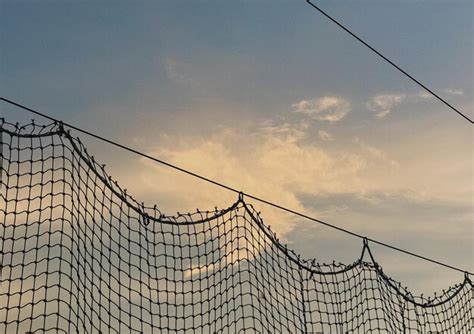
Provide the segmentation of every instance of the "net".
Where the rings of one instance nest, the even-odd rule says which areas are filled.
[[[366,242],[360,259],[349,265],[317,263],[313,260],[304,260],[280,242],[254,209],[241,198],[227,209],[166,216],[157,209],[137,202],[115,183],[87,151],[83,145],[59,124],[39,126],[32,123],[21,127],[2,120],[0,221],[0,332],[11,333],[39,332],[122,333],[229,333],[242,332],[279,333],[442,333],[470,333],[473,327],[472,283],[467,274],[463,282],[431,298],[414,297],[397,282],[389,278],[375,261]]]

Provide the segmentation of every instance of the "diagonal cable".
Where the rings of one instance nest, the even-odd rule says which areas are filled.
[[[368,48],[374,53],[387,62],[399,71],[421,87],[440,101],[453,111],[455,112],[473,125],[474,121],[445,100],[431,89],[429,88],[401,67],[389,59],[367,42],[353,32],[352,31],[319,7],[309,0],[306,0],[307,3],[326,17],[356,39],[361,43]]]

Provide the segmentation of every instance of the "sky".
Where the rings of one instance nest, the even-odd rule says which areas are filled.
[[[183,1],[66,1],[0,0],[0,85],[1,95],[62,120],[242,190],[363,235],[473,271],[473,177],[472,126],[368,50],[301,0]],[[473,118],[474,72],[473,1],[339,0],[316,3],[463,112]],[[238,196],[74,132],[83,141],[97,160],[107,164],[107,171],[138,200],[157,205],[163,213],[230,206]],[[249,200],[262,214],[262,218],[289,246],[305,257],[327,262],[351,263],[359,257],[363,241]],[[400,281],[415,293],[431,293],[463,280],[462,274],[374,245],[373,253],[388,275]],[[3,104],[0,113],[10,122],[27,123],[33,116]]]

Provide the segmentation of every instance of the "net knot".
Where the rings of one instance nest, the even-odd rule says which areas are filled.
[[[59,134],[61,134],[65,133],[64,126],[63,122],[61,121],[59,121],[55,124],[57,124]]]
[[[466,281],[470,281],[469,272],[465,271],[464,273],[464,277]]]
[[[363,243],[364,247],[368,247],[368,238],[366,237],[363,238]]]

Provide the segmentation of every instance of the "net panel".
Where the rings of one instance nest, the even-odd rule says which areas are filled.
[[[0,332],[11,333],[41,332],[120,333],[228,333],[249,332],[274,333],[469,333],[473,330],[472,283],[468,275],[463,282],[430,299],[414,297],[397,282],[387,277],[374,260],[366,243],[361,256],[354,264],[320,264],[313,260],[304,260],[281,243],[255,210],[241,198],[228,209],[166,216],[157,209],[137,202],[106,174],[104,166],[98,164],[81,143],[59,124],[39,126],[32,123],[22,127],[2,121],[0,223]],[[370,262],[363,261],[364,253],[369,254]]]

